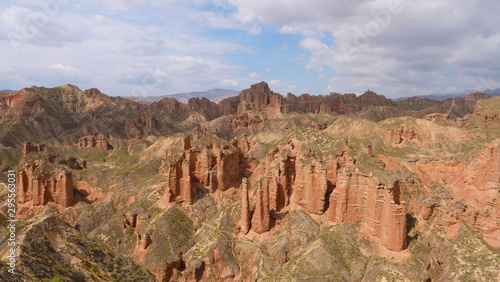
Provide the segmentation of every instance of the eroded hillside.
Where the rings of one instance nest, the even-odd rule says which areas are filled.
[[[15,168],[18,180],[17,207],[20,281],[60,278],[72,281],[267,281],[493,281],[499,277],[500,251],[500,99],[478,94],[446,102],[411,99],[395,102],[372,92],[359,96],[332,94],[328,96],[282,96],[271,91],[264,82],[218,104],[200,99],[183,104],[169,98],[146,106],[121,98],[111,98],[95,90],[80,91],[71,85],[53,89],[29,88],[3,97],[0,128],[3,132],[0,149],[2,173]],[[0,214],[0,254],[6,258],[8,232],[4,205]],[[6,197],[6,185],[0,184],[4,201]],[[65,112],[65,118],[46,124]]]

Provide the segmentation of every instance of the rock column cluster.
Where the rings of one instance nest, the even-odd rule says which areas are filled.
[[[73,184],[72,171],[65,168],[64,167],[42,162],[35,162],[31,164],[25,164],[18,168],[18,187],[17,191],[18,203],[23,204],[32,201],[33,206],[45,205],[49,202],[53,202],[68,208],[74,204],[73,195]]]
[[[328,213],[331,220],[336,223],[358,223],[365,224],[368,228],[370,235],[380,238],[382,243],[390,250],[395,251],[400,251],[406,248],[406,209],[404,199],[403,201],[399,181],[389,181],[386,185],[372,175],[365,175],[356,169],[353,171],[349,168],[341,172],[338,178],[336,187],[330,196],[330,202]]]

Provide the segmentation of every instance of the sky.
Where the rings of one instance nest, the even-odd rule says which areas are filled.
[[[241,90],[261,81],[267,81],[273,91],[286,95],[289,91],[295,94],[362,93],[369,89],[390,98],[499,88],[500,74],[500,1],[492,0],[330,0],[252,0],[218,0],[214,1],[194,0],[90,0],[80,1],[58,0],[9,0],[0,2],[0,89],[20,89],[31,85],[53,87],[71,83],[83,90],[95,87],[107,94],[115,96],[153,96],[218,88]]]

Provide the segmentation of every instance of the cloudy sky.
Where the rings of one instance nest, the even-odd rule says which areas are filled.
[[[32,85],[52,87],[70,83],[85,89],[96,87],[107,94],[124,96],[157,95],[222,88],[241,90],[256,82],[267,81],[273,90],[282,94],[293,93],[327,94],[331,92],[350,93],[362,93],[367,89],[391,97],[409,96],[500,87],[500,16],[500,1],[492,0],[400,0],[308,0],[218,0],[214,1],[194,0],[92,0],[80,1],[58,0],[8,0],[0,2],[0,89],[18,89]]]

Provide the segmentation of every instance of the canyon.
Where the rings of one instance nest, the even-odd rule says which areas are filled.
[[[169,97],[147,104],[120,97],[110,97],[95,88],[83,91],[72,85],[50,88],[32,87],[0,97],[0,131],[1,181],[6,180],[6,171],[14,168],[18,180],[17,201],[20,211],[16,218],[24,224],[18,234],[42,234],[38,240],[24,239],[19,272],[39,279],[51,279],[58,276],[91,280],[98,274],[105,278],[133,276],[116,270],[121,264],[145,281],[262,281],[348,280],[357,281],[406,280],[422,281],[487,279],[499,276],[500,250],[500,100],[481,93],[443,101],[415,98],[394,101],[368,90],[362,95],[333,93],[317,96],[274,93],[264,81],[216,104],[205,98],[193,98],[184,103]],[[69,267],[48,265],[45,261],[60,262],[61,255],[69,261]],[[48,226],[49,222],[64,233],[56,235]]]

